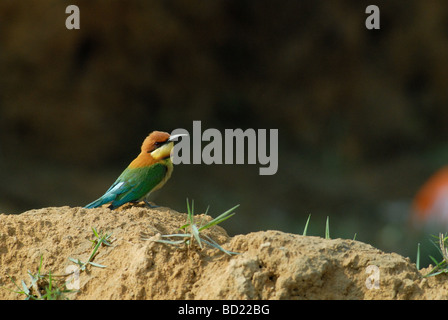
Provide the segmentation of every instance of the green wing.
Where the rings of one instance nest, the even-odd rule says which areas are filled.
[[[168,169],[165,165],[158,163],[151,166],[139,168],[128,168],[119,176],[117,180],[109,189],[106,193],[111,193],[115,194],[115,198],[111,205],[114,207],[118,207],[128,202],[139,200],[149,193],[150,191],[162,181],[166,174]]]

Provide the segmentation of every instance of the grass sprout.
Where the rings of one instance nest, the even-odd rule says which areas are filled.
[[[89,264],[95,267],[103,268],[107,267],[106,266],[96,263],[92,261],[97,253],[101,245],[111,246],[111,241],[109,240],[111,236],[111,234],[107,234],[105,233],[100,235],[94,227],[92,227],[92,230],[95,237],[95,239],[89,241],[93,242],[92,243],[93,249],[87,261],[83,263],[80,259],[76,259],[69,257],[68,259],[78,265],[81,271],[84,271]]]
[[[310,213],[309,215],[305,225],[304,230],[302,235],[305,236],[307,235],[307,231],[311,215]]]
[[[325,239],[331,239],[330,236],[329,215],[328,217],[327,215],[325,230],[325,236],[324,234]],[[309,222],[310,222],[311,214],[309,214],[307,220],[302,234],[303,236],[307,236],[308,232]],[[356,233],[354,237],[355,239],[356,237]]]
[[[330,239],[330,235],[329,220],[329,216],[327,216],[326,222],[325,235],[325,239]]]
[[[440,253],[442,257],[442,259],[439,263],[434,257],[430,256],[429,256],[432,261],[434,262],[435,266],[425,277],[434,276],[435,276],[442,273],[448,273],[448,247],[447,249],[448,241],[448,233],[446,234],[440,233],[438,237],[436,236],[431,236],[436,239],[432,242],[436,247]]]
[[[418,243],[417,248],[416,262],[416,266],[417,270],[420,270],[420,243]]]
[[[75,292],[72,290],[68,290],[65,285],[65,283],[56,282],[54,279],[56,277],[64,277],[67,275],[53,275],[50,270],[48,273],[42,273],[42,266],[43,258],[41,255],[39,266],[37,272],[34,274],[28,270],[28,274],[30,278],[30,283],[31,284],[27,285],[24,280],[21,280],[21,286],[18,285],[11,276],[8,276],[16,287],[18,290],[13,290],[8,288],[2,287],[5,289],[13,292],[19,294],[25,295],[25,300],[57,300],[66,299],[65,294],[68,293]]]
[[[161,239],[151,240],[156,242],[175,245],[184,243],[190,246],[195,240],[201,250],[205,244],[215,248],[229,255],[236,254],[238,253],[229,251],[223,248],[211,238],[200,231],[210,228],[230,218],[235,214],[234,210],[240,206],[238,205],[231,208],[210,221],[204,224],[204,220],[201,221],[199,225],[196,223],[194,215],[194,200],[192,200],[191,207],[187,197],[187,223],[180,227],[179,230],[184,230],[184,233],[165,235],[160,236],[165,239]],[[205,214],[208,214],[208,207]],[[147,238],[142,240],[148,240]]]
[[[41,299],[46,300],[58,300],[65,299],[65,294],[68,293],[75,292],[75,290],[61,289],[58,285],[54,285],[54,281],[53,279],[54,275],[52,275],[51,271],[49,271],[48,276],[48,283],[46,287],[45,288],[44,293],[41,297]]]

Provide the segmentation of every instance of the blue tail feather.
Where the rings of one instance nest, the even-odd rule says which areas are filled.
[[[112,199],[106,199],[103,197],[100,198],[90,203],[83,208],[97,208],[108,202],[112,201]]]

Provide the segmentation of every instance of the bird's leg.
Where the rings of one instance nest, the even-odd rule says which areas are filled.
[[[144,201],[146,205],[150,208],[156,208],[161,207],[156,205],[151,205],[146,199],[142,200]]]

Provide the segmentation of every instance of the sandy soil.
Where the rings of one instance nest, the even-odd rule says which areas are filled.
[[[112,233],[112,246],[101,246],[93,261],[107,267],[101,268],[89,265],[71,285],[79,285],[78,292],[66,294],[68,299],[444,299],[448,298],[448,287],[446,275],[427,278],[422,278],[429,270],[417,270],[415,264],[406,258],[394,253],[385,253],[365,243],[342,239],[327,240],[317,237],[284,233],[280,231],[263,231],[229,237],[224,229],[217,226],[206,233],[225,248],[240,254],[229,256],[215,249],[168,245],[144,239],[157,239],[162,234],[179,233],[178,228],[186,222],[186,215],[166,208],[148,209],[141,206],[126,206],[113,212],[106,208],[92,209],[57,207],[27,211],[19,215],[0,215],[0,284],[3,288],[16,289],[9,276],[19,284],[21,280],[30,283],[27,271],[37,272],[41,256],[43,260],[41,274],[50,271],[55,275],[63,275],[75,265],[68,258],[87,260],[92,250],[93,227],[102,232]],[[26,296],[0,288],[0,299],[22,299]],[[212,219],[204,214],[203,219]],[[66,280],[67,276],[57,278]]]

